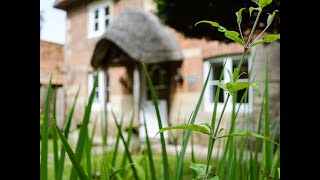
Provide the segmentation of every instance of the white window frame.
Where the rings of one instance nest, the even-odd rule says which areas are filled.
[[[105,72],[101,70],[99,73],[98,82],[98,88],[96,89],[98,92],[98,98],[94,98],[92,105],[92,110],[95,111],[99,111],[103,110],[104,106],[102,105],[106,105],[108,110],[111,103],[106,101],[107,91],[109,91],[105,88],[107,88],[107,83],[106,74]],[[96,71],[94,72],[90,72],[88,75],[88,97],[89,97],[93,87],[94,83],[94,75],[96,72]],[[105,104],[102,103],[105,101]]]
[[[90,4],[89,3],[88,10],[88,38],[93,38],[101,36],[105,31],[107,27],[106,28],[105,22],[108,18],[108,26],[109,26],[111,19],[111,2],[109,1],[103,0],[105,1],[95,1]],[[107,15],[105,15],[105,8],[108,7],[109,7],[109,14]],[[98,20],[95,19],[95,11],[98,10]],[[95,30],[95,23],[98,22],[98,30]]]
[[[227,70],[228,69],[233,73],[232,65],[232,61],[236,59],[241,59],[241,55],[231,55],[229,56],[219,57],[207,59],[207,60],[203,62],[203,84],[204,84],[210,68],[210,63],[215,62],[226,62],[226,64],[224,70],[224,79],[222,79],[222,82],[225,83],[230,82],[230,79]],[[212,76],[211,74],[204,94],[204,110],[207,112],[213,112],[214,102],[211,102],[211,99],[214,99],[214,94],[211,93],[210,89],[210,85],[215,85],[217,80],[212,80]],[[249,103],[242,103],[241,106],[239,110],[240,113],[245,111],[248,112],[252,112],[253,96],[252,87],[249,87],[248,96],[247,94],[248,102]],[[226,103],[227,95],[224,95],[224,102],[218,102],[217,111],[218,112],[222,112],[225,101]],[[232,96],[230,96],[229,100],[226,107],[225,112],[232,112]],[[247,56],[248,60],[248,71],[250,71],[252,59],[253,58],[249,55]],[[236,108],[238,108],[240,104],[241,103],[236,103]],[[238,80],[241,81],[241,79]],[[222,89],[219,90],[222,91]]]

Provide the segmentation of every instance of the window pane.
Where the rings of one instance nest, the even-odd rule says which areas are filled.
[[[240,103],[241,99],[244,94],[246,90],[247,89],[241,89],[243,90],[239,90],[237,94],[237,101],[235,102]],[[242,103],[248,103],[248,94],[243,101]]]
[[[218,86],[214,85],[211,85],[210,88],[210,94],[211,92],[210,98],[211,98],[210,100],[213,104],[215,100],[215,96],[216,92]],[[220,88],[218,102],[223,103],[224,101],[224,91],[221,89]]]
[[[95,92],[94,99],[97,100],[99,99],[99,84],[98,82],[95,90]],[[94,82],[97,75],[94,71],[93,76],[93,77],[92,81],[93,79],[92,84],[92,88],[94,86]]]
[[[98,22],[95,22],[94,25],[94,30],[97,31],[98,31],[99,26],[98,28]]]
[[[94,18],[97,19],[99,18],[99,14],[98,9],[94,11],[94,15],[95,13]]]
[[[240,74],[244,72],[247,74],[242,74],[239,79],[248,79],[248,61],[249,60],[245,59],[241,66],[239,74]],[[240,62],[240,58],[239,60],[233,60],[233,67],[232,71],[235,69],[233,68],[237,68],[237,67]]]
[[[212,80],[219,80],[220,76],[221,72],[222,74],[223,68],[223,62],[219,62],[215,63],[211,63],[212,69]]]
[[[105,15],[109,15],[109,7],[106,7],[105,10]]]
[[[109,23],[109,19],[106,19],[105,22],[105,27],[107,27]]]

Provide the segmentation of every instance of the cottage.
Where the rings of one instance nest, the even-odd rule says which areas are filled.
[[[161,116],[164,126],[186,122],[194,109],[201,92],[205,78],[211,65],[213,69],[196,121],[197,123],[210,122],[212,114],[214,97],[220,72],[225,71],[222,67],[223,61],[226,60],[226,67],[231,70],[235,67],[240,60],[243,49],[238,44],[209,41],[202,39],[187,38],[174,30],[161,24],[157,17],[153,14],[156,8],[151,0],[130,0],[88,1],[56,0],[54,7],[67,11],[67,33],[64,51],[64,90],[67,108],[68,110],[79,87],[80,91],[75,117],[76,121],[81,121],[85,104],[93,84],[94,76],[99,75],[99,80],[92,109],[92,120],[99,120],[109,119],[108,128],[109,135],[115,133],[111,113],[111,109],[119,118],[123,112],[126,124],[134,112],[134,124],[139,127],[140,136],[144,137],[142,108],[145,112],[147,125],[151,138],[157,131],[157,121],[145,75],[140,62],[145,63],[153,81],[158,99]],[[260,82],[262,91],[264,89],[266,49],[269,55],[270,117],[273,121],[278,117],[280,109],[280,45],[278,41],[269,45],[261,45],[253,48],[246,58],[241,71],[246,73],[251,67],[256,81]],[[253,126],[259,114],[262,98],[250,88],[247,99],[241,107],[239,117],[244,114],[249,115],[241,119],[251,121]],[[222,126],[227,127],[231,114],[231,103],[226,107],[225,122]],[[223,104],[226,100],[226,96],[222,91],[219,97],[218,112],[221,112]],[[208,139],[195,132],[196,143],[206,144]],[[241,81],[248,81],[248,76],[241,76]],[[254,66],[252,62],[254,52],[256,52]],[[95,73],[98,67],[102,68],[99,74]],[[223,81],[228,81],[228,76],[224,76]],[[245,92],[240,91],[239,96]],[[240,103],[240,97],[236,100]]]

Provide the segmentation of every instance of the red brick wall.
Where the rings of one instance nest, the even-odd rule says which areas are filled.
[[[40,43],[40,83],[43,84],[47,84],[52,73],[53,77],[52,78],[52,84],[57,85],[62,85],[63,83],[63,76],[62,76],[64,53],[64,49],[63,45],[46,41],[41,40]]]

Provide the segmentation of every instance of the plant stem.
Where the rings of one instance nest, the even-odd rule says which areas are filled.
[[[230,94],[228,94],[226,101],[224,104],[224,106],[218,122],[215,133],[214,132],[214,136],[211,146],[213,147],[215,140],[216,135],[217,135],[220,124],[225,110],[230,96]],[[207,178],[208,170],[211,158],[212,151],[211,151],[207,159],[207,165],[205,173],[204,180],[208,179]]]
[[[257,24],[262,11],[259,10],[258,14],[254,23],[253,28],[252,28],[247,42],[245,48],[249,47],[248,46],[249,43],[250,45],[250,40],[252,36],[252,35],[255,30]]]
[[[238,25],[240,34],[243,41],[245,41],[243,34],[241,30],[241,27],[239,23]]]
[[[245,56],[247,52],[247,51],[250,49],[246,47],[245,46],[244,51],[241,58],[240,62],[237,68],[238,70],[239,73],[240,71],[240,69],[245,58]]]
[[[266,27],[253,41],[247,46],[250,47],[251,47],[254,42],[265,32],[270,25],[266,26]]]

